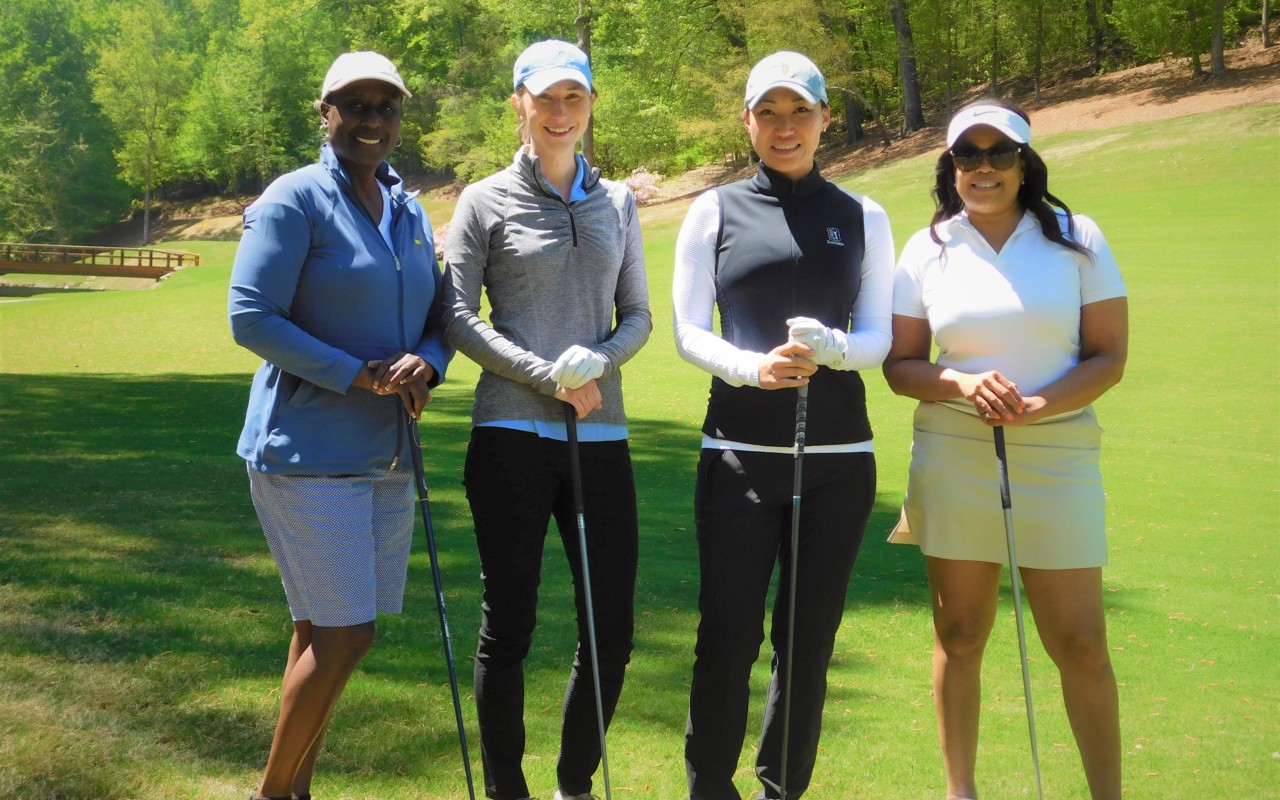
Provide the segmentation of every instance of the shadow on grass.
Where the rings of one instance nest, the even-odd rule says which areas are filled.
[[[251,508],[242,461],[233,454],[249,383],[248,375],[135,377],[2,375],[0,379],[0,669],[11,699],[40,704],[64,728],[102,724],[80,719],[86,708],[106,717],[131,756],[191,762],[196,771],[240,773],[260,766],[274,725],[275,689],[290,628],[279,582]],[[699,432],[692,426],[639,418],[631,427],[642,531],[636,656],[619,718],[678,736],[683,722],[697,613],[697,559],[692,522],[692,490]],[[350,737],[326,754],[326,769],[423,774],[457,760],[449,691],[423,537],[418,532],[404,614],[379,620],[379,639],[335,720],[333,737]],[[469,429],[470,388],[441,390],[422,426],[432,506],[462,690],[469,698],[480,601],[479,569],[460,477]],[[531,716],[542,706],[555,718],[575,636],[570,578],[559,545],[547,543],[538,635],[527,665]],[[906,604],[928,608],[923,568],[916,550],[883,543],[898,509],[880,504],[875,511],[849,595],[850,619],[872,607]],[[102,764],[62,762],[62,797],[88,796],[66,787],[97,781]],[[391,725],[396,731],[391,748],[386,738],[361,739],[358,731]],[[27,788],[47,788],[47,777],[32,775]],[[468,698],[464,713],[473,729],[474,709]]]
[[[0,284],[0,297],[32,297],[44,294],[60,294],[104,291],[103,289],[76,287],[38,286],[24,286]]]

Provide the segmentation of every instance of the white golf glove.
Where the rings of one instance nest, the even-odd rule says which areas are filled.
[[[835,367],[843,363],[848,347],[848,340],[842,333],[823,325],[815,319],[803,317],[787,319],[790,341],[804,344],[814,351],[813,361],[821,365]]]
[[[603,375],[608,363],[605,357],[588,348],[577,345],[573,345],[563,352],[554,363],[552,377],[558,385],[568,389],[578,389],[593,379],[597,379]]]

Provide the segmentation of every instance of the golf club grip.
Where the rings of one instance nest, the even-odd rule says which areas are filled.
[[[1010,486],[1009,484],[1007,455],[1005,443],[1004,431],[1002,426],[998,426],[993,429],[995,450],[997,456],[1002,508],[1008,512],[1011,508]]]
[[[565,402],[564,407],[567,441],[569,453],[571,478],[573,484],[575,508],[579,515],[583,514],[585,503],[582,488],[581,470],[578,437],[576,408],[571,404]]]
[[[567,441],[571,447],[577,447],[577,415],[576,408],[571,404],[566,402],[564,405],[564,412],[567,436]]]
[[[798,387],[796,402],[795,437],[795,443],[798,451],[802,451],[806,443],[807,417],[808,384]]]

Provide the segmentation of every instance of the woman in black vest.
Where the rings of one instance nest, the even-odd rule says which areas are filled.
[[[691,206],[678,238],[673,292],[676,341],[681,357],[713,374],[697,478],[695,509],[700,557],[700,615],[685,751],[691,800],[739,800],[732,780],[745,735],[751,670],[762,643],[766,598],[775,563],[781,576],[772,618],[773,669],[756,768],[763,798],[781,798],[782,713],[788,617],[795,620],[787,786],[787,798],[798,798],[808,786],[814,767],[826,690],[826,672],[844,607],[846,589],[875,495],[875,466],[861,370],[879,366],[890,348],[892,275],[895,255],[887,215],[874,201],[850,194],[821,176],[813,158],[830,116],[824,78],[809,58],[783,51],[759,61],[748,78],[742,121],[761,162],[756,176],[703,194]],[[808,386],[808,419],[794,616],[788,610],[796,396],[800,386]],[[718,305],[721,335],[713,333],[713,316]]]

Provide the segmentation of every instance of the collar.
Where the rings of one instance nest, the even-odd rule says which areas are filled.
[[[820,170],[816,162],[812,170],[805,176],[797,180],[792,179],[766,166],[761,161],[758,166],[757,174],[751,179],[754,187],[762,193],[779,197],[800,196],[810,196],[816,194],[824,188],[827,182],[820,174]]]
[[[526,147],[522,146],[516,153],[513,159],[513,168],[538,187],[541,192],[558,200],[562,200],[559,194],[549,183],[543,175],[538,157],[529,153]],[[575,153],[577,170],[570,192],[569,203],[576,202],[586,199],[588,191],[600,181],[600,170],[588,164],[581,154]]]
[[[962,209],[961,211],[944,221],[940,226],[943,239],[962,234],[981,238],[982,235],[972,223],[966,209]],[[1019,221],[1010,239],[1020,235],[1028,229],[1033,228],[1039,231],[1039,222],[1028,209]]]
[[[375,177],[386,189],[390,196],[393,203],[397,205],[402,205],[418,195],[418,191],[408,192],[404,190],[402,179],[387,162],[383,161],[375,172]],[[350,187],[350,181],[340,161],[337,157],[329,143],[325,142],[321,147],[319,162],[332,176],[342,184]]]

